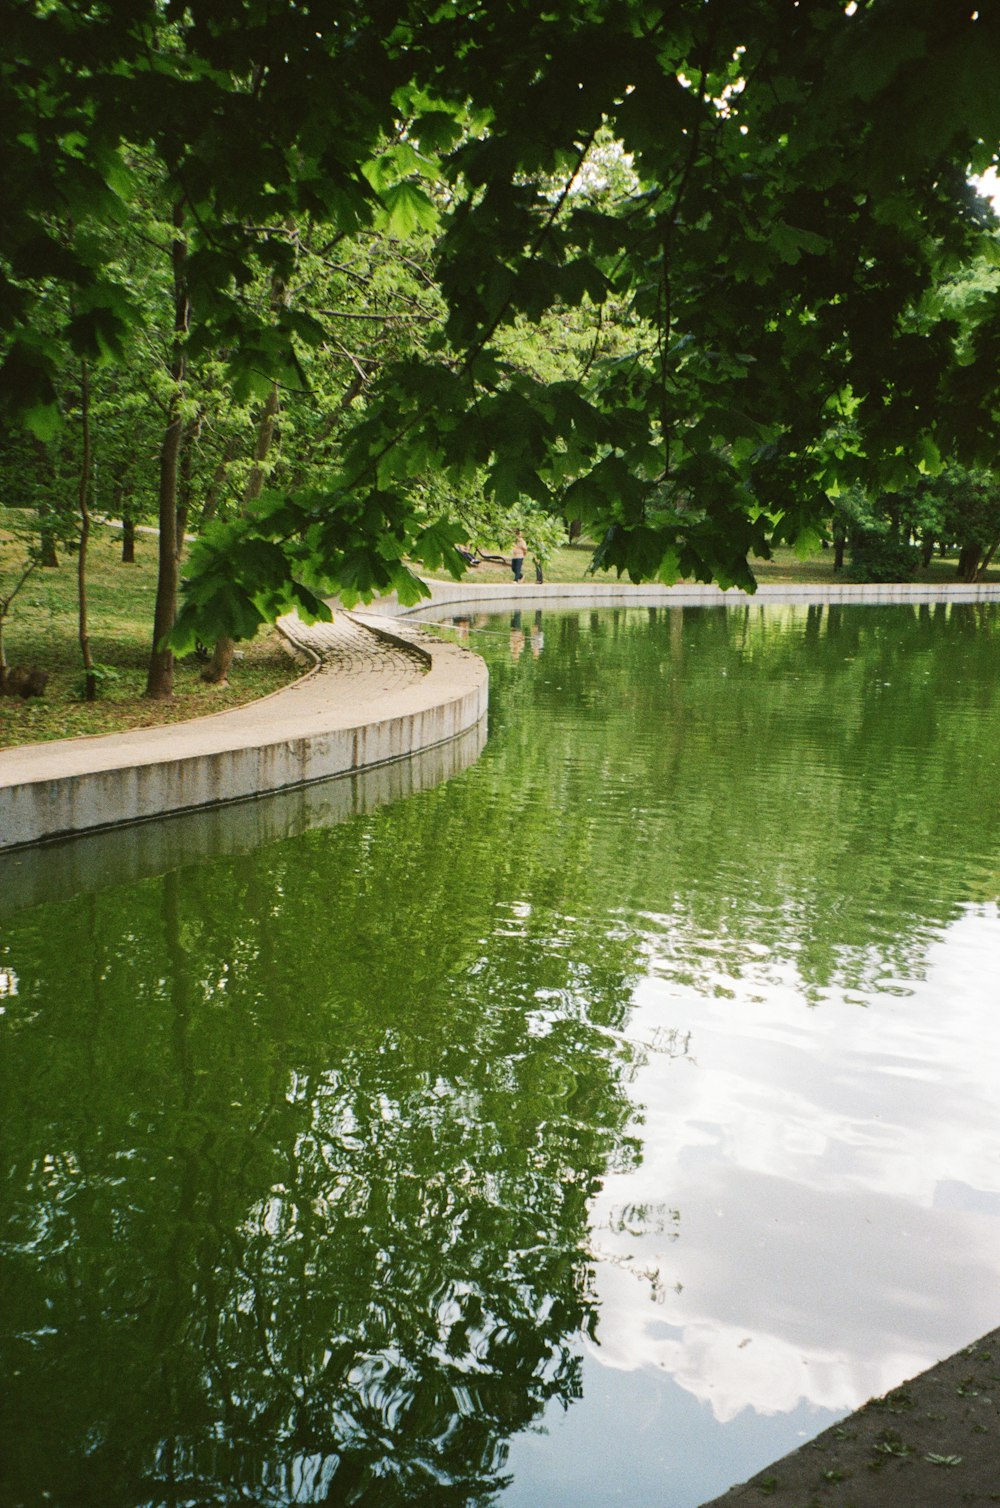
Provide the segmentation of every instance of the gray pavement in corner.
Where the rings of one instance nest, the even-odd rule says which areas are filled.
[[[312,663],[312,669],[291,686],[243,707],[182,723],[107,736],[72,739],[0,750],[0,851],[52,838],[224,803],[297,786],[372,767],[436,746],[475,726],[486,714],[489,677],[479,657],[410,623],[396,628],[365,615],[336,612],[333,623],[308,626],[291,617],[279,625],[288,642]]]
[[[813,1440],[701,1508],[854,1508],[983,1508],[1000,1503],[1000,1330],[995,1331],[865,1406]]]

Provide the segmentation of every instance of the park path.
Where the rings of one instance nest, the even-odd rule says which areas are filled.
[[[326,726],[345,727],[377,703],[383,709],[394,696],[420,682],[430,665],[418,631],[401,630],[392,640],[366,626],[361,619],[339,612],[332,623],[307,625],[291,615],[278,624],[286,640],[303,662],[304,674],[290,685],[256,701],[181,723],[0,749],[0,787],[18,782],[123,767],[136,762],[149,763],[238,746],[254,736],[271,743],[276,734],[292,730],[320,718]]]
[[[50,838],[222,803],[302,785],[399,759],[442,743],[476,725],[486,712],[488,677],[482,660],[416,624],[393,625],[364,615],[337,611],[332,623],[307,625],[292,616],[279,623],[286,640],[313,665],[299,680],[261,700],[187,722],[0,750],[0,850]]]

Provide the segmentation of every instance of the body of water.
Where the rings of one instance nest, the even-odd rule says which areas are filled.
[[[1000,1259],[999,1013],[1000,897],[1000,613],[992,607],[757,608],[506,614],[452,627],[491,662],[490,737],[483,751],[381,792],[318,792],[230,813],[0,860],[0,1167],[4,1188],[0,1278],[0,1504],[11,1505],[449,1504],[480,1508],[692,1508],[997,1323]]]

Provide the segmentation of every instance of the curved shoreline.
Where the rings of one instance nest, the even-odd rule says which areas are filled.
[[[307,627],[296,620],[283,620],[281,628],[293,648],[314,661],[313,668],[295,683],[257,702],[186,723],[0,750],[0,854],[58,839],[241,801],[379,767],[449,742],[484,722],[488,699],[488,677],[484,661],[459,646],[443,642],[412,624],[400,633],[360,615],[337,612],[334,624]]]
[[[374,601],[363,614],[337,611],[334,624],[307,626],[289,617],[279,625],[294,649],[313,661],[313,668],[296,683],[259,701],[182,724],[0,750],[0,854],[47,841],[228,804],[378,767],[443,744],[478,726],[486,716],[489,678],[481,658],[419,629],[419,621],[471,608],[490,611],[627,607],[765,607],[782,604],[907,605],[1000,602],[1000,584],[762,585],[754,595],[715,586],[599,583],[491,584],[431,581],[429,600],[403,609],[393,596]]]
[[[682,583],[677,585],[598,583],[524,583],[519,589],[507,584],[428,581],[431,599],[409,608],[400,608],[393,597],[380,598],[366,609],[370,614],[387,614],[403,619],[422,616],[450,607],[478,606],[482,610],[504,611],[527,607],[538,609],[547,606],[561,609],[632,606],[688,606],[765,607],[771,605],[904,605],[976,603],[1000,603],[1000,582],[969,584],[890,583],[886,584],[763,584],[751,595],[738,588],[725,589],[712,585]]]

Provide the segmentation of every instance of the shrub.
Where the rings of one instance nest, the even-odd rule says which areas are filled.
[[[867,583],[906,582],[914,579],[920,562],[920,549],[894,534],[886,534],[871,530],[858,530],[851,539],[851,561],[847,576],[853,581]]]

